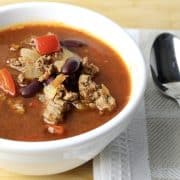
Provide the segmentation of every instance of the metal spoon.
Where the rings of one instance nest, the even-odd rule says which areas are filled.
[[[150,66],[153,79],[155,84],[160,91],[164,94],[172,98],[177,101],[177,102],[180,106],[180,39],[172,34],[168,33],[164,33],[157,36],[155,40],[152,47],[150,59]]]

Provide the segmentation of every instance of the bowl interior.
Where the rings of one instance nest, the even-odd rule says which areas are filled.
[[[103,41],[111,47],[122,57],[126,64],[130,73],[132,82],[132,88],[130,100],[123,110],[112,120],[100,127],[96,129],[78,136],[79,141],[85,138],[96,137],[100,132],[100,134],[105,132],[113,126],[120,122],[118,121],[123,121],[127,114],[134,109],[142,95],[144,90],[145,82],[145,68],[143,59],[139,50],[132,39],[116,24],[111,21],[103,16],[89,10],[74,6],[65,4],[57,3],[42,3],[23,3],[15,5],[12,5],[0,8],[0,19],[1,29],[11,25],[19,23],[40,22],[49,22],[51,21],[61,23],[87,32],[91,34],[99,39]],[[65,139],[66,143],[70,139],[76,138],[78,137],[73,137]],[[63,139],[58,141],[64,141]]]

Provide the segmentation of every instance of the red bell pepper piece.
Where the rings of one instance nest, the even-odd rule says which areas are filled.
[[[14,80],[12,76],[9,71],[5,68],[4,68],[0,70],[0,89],[1,89],[6,93],[11,94],[9,95],[15,96],[16,93],[16,89]]]
[[[50,54],[54,52],[56,52],[60,50],[60,44],[59,40],[57,36],[53,34],[47,34],[49,35],[40,36],[34,39],[36,49],[40,54],[41,55]]]

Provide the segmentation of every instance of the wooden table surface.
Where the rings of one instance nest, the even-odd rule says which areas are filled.
[[[180,0],[170,0],[172,1],[166,0],[53,0],[59,2],[64,2],[82,6],[83,7],[89,8],[98,12],[110,18],[119,24],[124,27],[137,28],[152,28],[156,29],[160,28],[171,29],[180,29]],[[56,175],[43,177],[46,180],[93,180],[92,169],[92,162],[89,162],[84,165],[68,172]],[[4,170],[0,169],[0,179],[5,180],[38,180],[42,178],[42,177],[23,176],[8,172]],[[0,0],[0,5],[18,2],[26,2],[29,0]]]

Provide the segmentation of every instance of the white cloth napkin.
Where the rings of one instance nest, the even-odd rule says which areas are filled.
[[[165,97],[159,93],[153,84],[149,68],[149,61],[150,51],[153,41],[158,34],[162,32],[170,32],[180,36],[180,31],[150,30],[135,30],[129,29],[128,32],[140,47],[145,58],[148,72],[148,82],[144,98],[132,122],[128,127],[126,131],[124,132],[111,143],[94,159],[93,164],[94,179],[97,180],[169,180],[176,180],[180,179],[180,110],[178,105],[173,101]]]

